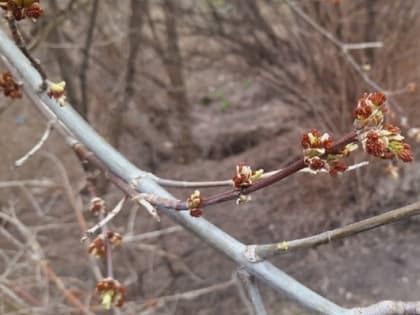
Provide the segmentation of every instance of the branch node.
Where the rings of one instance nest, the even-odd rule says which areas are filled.
[[[263,259],[257,255],[256,251],[257,245],[248,245],[243,253],[246,259],[251,262],[254,263],[258,262],[263,261]]]
[[[145,208],[149,214],[159,222],[160,222],[160,217],[158,213],[156,208],[141,195],[143,194],[139,194],[131,198],[134,201]]]
[[[333,235],[331,231],[327,231],[327,236],[328,242],[329,244],[332,240],[332,237]]]
[[[104,226],[116,216],[122,209],[124,205],[126,200],[126,196],[124,196],[118,203],[114,208],[112,211],[111,211],[102,219],[95,225],[87,230],[84,235],[81,239],[81,242],[83,242],[94,235],[96,231],[100,229]]]

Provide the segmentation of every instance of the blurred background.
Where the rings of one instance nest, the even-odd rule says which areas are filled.
[[[19,26],[33,54],[39,59],[53,81],[66,80],[67,99],[106,139],[139,167],[165,178],[191,180],[229,179],[234,175],[236,163],[243,161],[257,169],[272,170],[286,165],[301,154],[300,136],[315,127],[338,138],[352,130],[352,113],[362,92],[373,91],[376,83],[390,96],[389,122],[401,126],[418,159],[418,111],[420,2],[415,0],[309,0],[292,2],[319,27],[314,28],[283,1],[267,0],[152,0],[42,0],[45,15],[36,22],[22,21]],[[204,243],[164,218],[159,224],[144,211],[129,203],[111,225],[116,232],[133,237],[114,252],[115,277],[129,288],[127,302],[121,310],[102,311],[94,291],[98,267],[103,270],[103,262],[89,259],[85,245],[80,243],[83,228],[75,213],[81,209],[89,227],[97,221],[87,210],[90,199],[84,189],[85,177],[80,163],[58,134],[54,132],[44,147],[22,167],[15,169],[12,164],[38,142],[47,123],[27,99],[15,102],[0,97],[0,204],[2,212],[15,215],[37,241],[46,260],[65,286],[97,314],[251,314],[239,285],[230,279],[238,267]],[[264,243],[299,238],[340,226],[416,201],[420,187],[418,162],[398,166],[398,178],[389,174],[394,166],[359,152],[349,162],[372,161],[371,165],[340,176],[298,174],[252,195],[254,201],[240,206],[230,202],[205,209],[204,217],[244,243]],[[418,217],[314,249],[301,251],[270,259],[280,268],[312,289],[341,305],[357,307],[385,299],[419,300],[420,279]],[[13,225],[0,221],[0,314],[80,314],[40,267],[30,250],[34,240],[27,240]],[[310,314],[265,286],[260,285],[268,314]],[[123,194],[101,178],[97,186],[111,209]],[[380,47],[349,49],[348,44],[378,42]],[[187,199],[191,190],[171,189],[178,198]],[[210,288],[202,294],[173,296],[201,288]],[[159,237],[145,233],[164,229]],[[217,190],[201,190],[206,195]],[[8,32],[3,20],[0,27]]]

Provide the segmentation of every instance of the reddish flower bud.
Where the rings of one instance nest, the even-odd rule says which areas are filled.
[[[333,144],[333,140],[331,136],[327,133],[325,133],[321,135],[319,131],[317,129],[313,129],[312,131],[305,133],[302,137],[301,144],[304,149],[310,149],[308,148],[319,149],[328,149],[332,148]]]
[[[92,213],[92,214],[97,215],[106,213],[106,205],[105,201],[101,198],[97,197],[93,197],[90,202],[89,209]]]
[[[195,209],[190,209],[190,215],[194,217],[200,217],[202,214],[202,210],[197,208]]]
[[[194,217],[198,217],[202,215],[202,212],[201,207],[202,201],[199,190],[195,190],[193,194],[191,194],[189,198],[187,200],[188,209],[190,210],[190,215]]]
[[[117,247],[118,246],[122,243],[122,239],[123,239],[122,235],[116,232],[110,231],[108,231],[107,234],[107,238],[113,247]]]
[[[328,133],[321,134],[318,130],[314,129],[310,132],[308,132],[303,135],[301,143],[304,149],[304,160],[309,169],[312,173],[316,173],[320,171],[327,171],[333,176],[345,171],[347,168],[346,164],[339,161],[347,156],[358,147],[355,143],[350,143],[340,149],[335,149],[332,154],[331,149],[335,146],[332,138]]]
[[[88,247],[88,253],[91,255],[99,258],[100,257],[104,257],[106,252],[105,241],[103,235],[99,235],[94,241],[92,241]]]
[[[250,166],[246,165],[242,162],[240,162],[236,167],[236,175],[232,178],[233,184],[234,187],[239,189],[248,187],[249,186],[260,178],[264,172],[264,170],[260,169],[256,171],[253,171]]]
[[[385,125],[384,129],[392,133],[393,134],[400,134],[401,132],[400,128],[397,127],[391,124],[386,124],[388,125]]]
[[[336,176],[337,174],[342,173],[346,171],[348,167],[344,162],[338,161],[340,162],[334,163],[331,167],[329,171],[329,174],[332,176]]]
[[[27,18],[38,19],[43,13],[43,9],[40,7],[39,0],[8,0],[7,3],[0,3],[0,7],[8,12],[11,17],[18,21]]]
[[[99,281],[96,288],[98,294],[100,295],[101,301],[105,309],[109,310],[113,306],[120,307],[124,304],[127,292],[125,287],[118,281],[112,278],[106,278]]]
[[[38,3],[35,2],[30,6],[29,7],[24,9],[24,15],[25,15],[29,18],[37,19],[38,18],[43,14],[43,10]]]
[[[20,98],[23,96],[22,95],[19,84],[15,81],[9,72],[4,72],[0,77],[0,89],[2,89],[5,96],[14,99]]]
[[[310,169],[314,170],[314,171],[323,169],[325,166],[325,161],[324,161],[318,157],[314,157],[309,163],[309,165]]]
[[[365,92],[359,100],[356,108],[353,113],[354,121],[354,127],[357,129],[361,129],[367,127],[381,127],[383,123],[384,117],[384,112],[386,112],[385,104],[386,98],[385,94],[379,92],[375,92],[369,94]]]
[[[412,152],[411,147],[409,144],[405,143],[403,145],[403,149],[397,153],[398,158],[399,158],[404,162],[412,162],[414,159],[413,153]]]
[[[414,158],[411,149],[410,145],[404,142],[404,137],[399,133],[401,132],[399,128],[395,126],[391,125],[387,125],[382,129],[377,128],[361,134],[361,140],[364,148],[367,153],[376,157],[387,159],[393,159],[396,157],[400,159],[404,162],[411,162]]]
[[[384,157],[385,150],[385,146],[384,142],[380,139],[378,134],[374,131],[369,131],[367,134],[367,138],[365,146],[366,147],[366,151],[367,153],[376,157]]]
[[[385,102],[386,100],[386,95],[380,92],[373,92],[368,95],[368,100],[370,100],[374,105],[378,107],[382,106]]]

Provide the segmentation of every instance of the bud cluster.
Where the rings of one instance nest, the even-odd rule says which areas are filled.
[[[0,89],[2,89],[5,96],[14,99],[20,98],[23,96],[22,95],[19,84],[15,81],[9,72],[5,72],[1,74],[0,79]]]
[[[66,84],[65,81],[62,81],[57,83],[51,82],[48,83],[48,96],[53,98],[58,102],[60,106],[64,106],[66,99],[65,92],[65,88]]]
[[[404,138],[401,134],[401,130],[397,127],[390,124],[384,126],[384,114],[386,111],[385,105],[386,97],[383,93],[376,92],[374,93],[364,93],[360,99],[354,113],[354,125],[359,133],[359,139],[366,153],[384,159],[391,159],[398,158],[404,162],[410,162],[414,159],[410,145],[404,142]]]
[[[361,140],[364,150],[369,154],[379,158],[388,159],[393,159],[396,157],[405,162],[411,162],[414,158],[411,149],[410,145],[404,142],[404,137],[399,133],[401,132],[399,128],[392,125],[386,125],[383,129],[379,129],[371,130],[361,134]]]
[[[106,204],[104,200],[103,199],[98,197],[95,197],[91,199],[89,207],[89,211],[94,215],[106,214]]]
[[[375,128],[383,125],[384,117],[384,113],[388,110],[385,106],[386,97],[383,93],[377,92],[372,93],[364,93],[359,100],[356,108],[353,113],[354,121],[354,128],[359,129],[373,127]]]
[[[248,187],[254,182],[261,178],[264,172],[264,170],[260,169],[256,171],[253,171],[250,166],[246,165],[242,162],[240,162],[236,167],[236,175],[232,178],[233,184],[234,187],[240,189]]]
[[[5,10],[6,10],[9,15],[14,19],[18,21],[26,18],[37,19],[43,14],[43,10],[40,6],[40,0],[7,0],[3,1],[0,1],[0,7]]]
[[[312,172],[316,173],[320,171],[327,171],[330,175],[334,176],[345,171],[349,167],[341,160],[346,157],[353,151],[357,149],[357,145],[353,143],[348,144],[341,149],[332,151],[334,144],[333,138],[327,133],[321,134],[316,128],[311,131],[306,133],[302,137],[301,144],[303,148],[304,160],[305,163]]]
[[[100,296],[102,304],[105,309],[109,310],[113,306],[120,307],[124,304],[127,292],[125,287],[118,281],[112,278],[106,278],[101,280],[97,283],[96,290]]]
[[[88,247],[88,252],[89,254],[99,258],[100,257],[104,257],[106,253],[106,240],[108,241],[110,245],[114,248],[119,246],[122,242],[122,235],[118,233],[112,231],[107,231],[106,235],[100,234],[96,239],[92,241]]]
[[[202,214],[201,206],[202,204],[202,200],[201,195],[199,190],[195,190],[193,194],[191,194],[187,201],[188,208],[190,212],[190,215],[194,217],[200,217]]]

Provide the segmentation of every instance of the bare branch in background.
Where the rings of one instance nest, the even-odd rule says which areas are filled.
[[[393,223],[419,214],[420,212],[420,202],[418,202],[363,220],[350,224],[346,226],[305,238],[271,244],[261,245],[257,245],[254,250],[256,255],[261,258],[266,258],[275,254],[284,254],[298,249],[311,248],[337,240],[349,237],[359,233],[367,231],[384,225]]]
[[[114,146],[118,148],[120,144],[120,137],[121,139],[124,123],[124,115],[129,107],[130,103],[132,102],[136,87],[135,80],[137,68],[137,62],[142,42],[142,38],[144,7],[144,1],[130,0],[130,17],[128,21],[127,34],[128,32],[128,53],[126,62],[125,73],[124,92],[122,97],[116,102],[110,105],[110,115],[111,119],[109,125],[110,143]]]
[[[164,235],[170,235],[170,234],[183,231],[183,229],[179,226],[174,226],[169,228],[168,228],[150,232],[144,233],[143,234],[127,235],[124,238],[124,242],[134,242],[147,240],[163,236]]]
[[[80,113],[83,117],[87,118],[88,111],[89,107],[88,93],[89,89],[88,84],[87,77],[89,70],[91,49],[93,44],[94,32],[95,29],[97,16],[99,12],[99,0],[94,0],[92,4],[91,15],[90,14],[89,24],[86,35],[85,46],[83,50],[83,58],[82,63],[80,69],[80,84],[81,98],[79,106]]]
[[[45,131],[41,138],[35,145],[31,150],[22,157],[15,162],[15,167],[19,167],[21,166],[31,157],[40,149],[47,140],[53,128],[55,121],[49,121],[48,123]]]
[[[126,200],[126,197],[123,197],[109,213],[106,217],[102,219],[96,224],[92,227],[87,230],[85,235],[82,239],[83,242],[85,239],[95,235],[96,232],[101,229],[119,213],[122,209]]]
[[[250,275],[245,271],[239,269],[238,273],[238,277],[247,290],[250,299],[254,309],[254,313],[257,315],[267,315],[267,314],[261,295],[259,290],[257,284],[256,280],[254,276]]]

